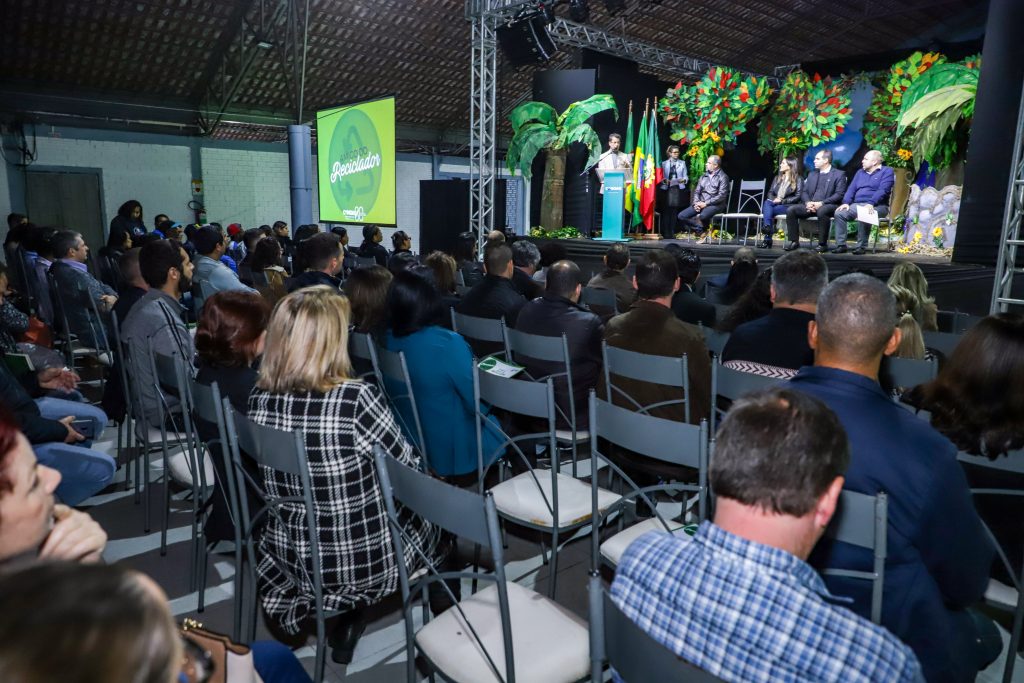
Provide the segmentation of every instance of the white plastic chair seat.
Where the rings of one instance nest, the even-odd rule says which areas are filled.
[[[544,596],[513,582],[506,582],[507,589],[516,680],[525,683],[567,683],[585,678],[589,671],[589,639],[587,625],[575,615]],[[497,680],[484,655],[484,651],[467,627],[466,620],[471,624],[504,680],[506,675],[501,623],[496,586],[492,585],[459,603],[466,619],[453,607],[424,626],[415,636],[417,644],[434,665],[447,677],[460,683],[477,683]]]
[[[179,449],[169,452],[166,466],[172,479],[187,487],[191,487],[193,483],[193,477],[189,465],[187,451]],[[207,487],[215,484],[215,476],[212,461],[204,448],[200,458],[205,474],[205,480]]]
[[[546,470],[535,470],[536,482],[529,472],[525,472],[503,482],[490,489],[498,512],[509,518],[548,528],[553,528],[553,518],[548,506],[552,500],[552,484],[550,472]],[[589,484],[564,474],[558,474],[558,527],[562,528],[585,521],[592,516],[591,488]],[[621,498],[618,494],[598,488],[598,508],[603,511]]]
[[[560,429],[555,432],[556,441],[573,443],[573,435],[572,430],[564,429]],[[587,430],[577,430],[575,442],[580,443],[586,442],[590,440],[590,432]]]
[[[756,213],[724,213],[722,214],[717,214],[712,218],[725,219],[740,219],[757,218],[762,216],[762,214]]]
[[[95,348],[73,345],[72,352],[73,356],[94,356],[97,360],[97,361],[106,366],[112,366],[112,358],[110,353],[105,351],[101,351]]]
[[[618,564],[625,551],[631,543],[647,532],[654,531],[662,533],[667,533],[661,522],[656,517],[652,517],[629,527],[611,537],[600,545],[600,553],[606,560],[614,566]],[[674,535],[685,541],[689,541],[692,537],[684,532],[682,523],[671,520],[665,520]]]

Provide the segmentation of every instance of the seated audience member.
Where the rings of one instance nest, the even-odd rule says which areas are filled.
[[[789,206],[786,211],[787,229],[787,242],[783,250],[790,251],[799,247],[799,219],[813,217],[817,219],[819,235],[816,249],[818,253],[828,252],[828,237],[832,218],[846,191],[847,181],[845,173],[832,167],[832,150],[822,149],[815,153],[814,162],[814,170],[809,173],[800,193],[799,201]]]
[[[228,225],[227,230],[229,241],[226,245],[226,253],[234,260],[236,264],[240,264],[245,258],[247,251],[246,245],[244,240],[245,234],[245,230],[240,223],[233,223]]]
[[[57,257],[50,270],[63,304],[64,316],[72,333],[76,335],[81,344],[91,347],[98,347],[103,333],[95,325],[104,323],[92,319],[90,300],[95,303],[96,310],[102,314],[110,310],[119,298],[113,288],[99,281],[89,273],[87,263],[89,250],[80,233],[63,229],[54,235],[52,241],[54,253]]]
[[[173,223],[166,214],[161,213],[154,216],[153,222],[154,228],[153,233],[157,235],[161,239],[169,239],[169,230]]]
[[[271,305],[287,294],[286,279],[288,275],[283,265],[283,256],[280,242],[275,239],[266,239],[258,241],[253,251],[251,265],[253,273],[260,273],[265,283],[256,287]]]
[[[143,220],[143,209],[141,204],[135,200],[128,200],[119,207],[117,214],[111,221],[108,234],[113,234],[126,231],[131,233],[134,238],[140,237],[148,232]]]
[[[398,272],[416,267],[418,264],[418,259],[416,255],[409,251],[401,251],[392,255],[389,259],[388,264],[388,268],[393,274],[397,274]]]
[[[343,272],[346,278],[357,265],[355,258],[357,254],[349,249],[350,238],[347,230],[344,226],[334,225],[330,231],[338,236],[344,252],[344,259]]]
[[[279,243],[282,253],[283,265],[289,266],[294,257],[295,241],[291,238],[288,224],[284,221],[275,221],[272,227],[272,237]]]
[[[120,273],[115,271],[117,264],[122,256],[133,247],[131,232],[126,230],[122,232],[110,234],[106,245],[99,250],[100,261],[99,266],[101,280],[115,289],[119,289],[121,284],[119,277]]]
[[[455,307],[456,312],[476,317],[494,319],[503,318],[509,327],[514,327],[519,311],[527,301],[514,287],[511,280],[514,269],[511,250],[505,243],[486,249],[484,262],[486,273],[485,278],[466,293]],[[504,346],[499,343],[487,343],[470,340],[470,345],[479,357],[498,351]]]
[[[849,221],[856,221],[859,208],[866,208],[875,212],[879,218],[888,216],[890,195],[894,182],[894,173],[891,167],[884,166],[882,153],[878,150],[869,150],[862,159],[862,169],[858,170],[844,195],[843,202],[835,211],[835,237],[837,246],[833,249],[833,253],[846,253]],[[857,242],[852,254],[859,255],[866,253],[870,229],[870,224],[857,220]]]
[[[243,290],[252,292],[256,291],[241,282],[236,272],[222,262],[221,258],[225,252],[225,246],[222,236],[215,228],[203,227],[198,230],[193,239],[198,255],[195,265],[194,283],[197,285],[193,293],[195,312],[201,311],[206,296],[221,291]]]
[[[694,230],[699,234],[704,233],[710,225],[713,217],[725,211],[730,191],[730,179],[720,168],[721,160],[718,155],[712,155],[707,158],[705,174],[699,179],[691,197],[691,206],[687,207],[678,213],[677,217],[680,224]],[[710,236],[705,234],[701,242],[706,243],[710,241]]]
[[[53,238],[58,232],[55,228],[41,227],[28,224],[29,228],[24,238],[23,249],[26,255],[35,254],[34,258],[27,264],[31,270],[26,276],[34,279],[29,282],[33,295],[36,299],[39,318],[51,326],[55,324],[54,311],[47,275],[55,259],[53,248]]]
[[[923,272],[917,264],[909,261],[903,261],[895,264],[888,281],[889,286],[898,285],[904,287],[917,297],[919,304],[919,308],[915,313],[915,318],[923,331],[937,331],[937,306],[933,298],[928,295],[928,283]]]
[[[503,231],[496,229],[488,232],[485,245],[484,247],[485,251],[489,248],[493,246],[501,245],[506,243],[506,237]]]
[[[610,246],[602,258],[605,268],[602,272],[596,275],[587,283],[588,287],[614,290],[617,308],[620,313],[627,311],[636,299],[636,290],[630,278],[626,276],[625,272],[630,262],[629,248],[625,244],[617,243]]]
[[[399,253],[411,253],[412,239],[404,230],[396,230],[391,237],[393,248],[391,255],[392,256]]]
[[[892,355],[893,357],[920,360],[926,358],[926,351],[922,331],[917,321],[920,316],[920,303],[916,295],[910,290],[900,285],[890,284],[889,288],[896,300],[898,311],[898,327],[901,333],[901,340],[899,346]]]
[[[672,299],[672,309],[676,316],[684,322],[696,325],[701,324],[708,328],[714,328],[716,319],[717,311],[713,304],[707,302],[695,292],[695,287],[701,273],[701,258],[693,249],[681,248],[673,254],[676,260],[680,278],[680,287]]]
[[[705,295],[707,300],[712,303],[728,306],[732,305],[747,291],[757,278],[758,272],[758,263],[754,250],[747,247],[740,247],[735,251],[730,263],[729,272],[708,278]]]
[[[652,355],[679,357],[686,353],[688,360],[690,409],[690,422],[696,424],[709,416],[711,375],[710,357],[702,335],[696,327],[683,322],[674,316],[671,307],[672,297],[679,288],[679,278],[675,260],[665,249],[647,251],[637,263],[634,278],[638,299],[628,311],[611,319],[605,327],[605,340],[609,346]],[[683,398],[678,388],[619,377],[612,380],[614,384],[642,406]],[[681,403],[650,410],[652,415],[682,422],[685,418],[685,408]],[[612,399],[615,404],[635,408],[634,404],[616,393]]]
[[[538,248],[541,256],[539,264],[540,268],[534,274],[532,278],[542,283],[545,283],[547,268],[556,262],[563,260],[568,260],[568,253],[566,247],[556,240],[552,240],[543,244]]]
[[[441,251],[434,251],[424,259],[424,265],[431,269],[435,285],[442,297],[446,316],[449,308],[457,302],[456,281],[456,273],[457,267],[455,259],[451,256]],[[451,324],[445,321],[441,324]]]
[[[191,363],[194,355],[193,339],[182,316],[184,309],[179,300],[182,295],[190,289],[193,268],[182,246],[166,240],[158,240],[144,246],[140,251],[139,260],[140,273],[151,289],[135,304],[121,325],[121,336],[130,357],[132,370],[137,376],[138,400],[150,427],[159,427],[160,400],[153,386],[154,382],[149,361],[150,344],[154,352],[166,355],[175,355]],[[169,396],[167,401],[174,403],[173,397]]]
[[[716,499],[714,520],[703,522],[692,539],[659,532],[645,534],[627,548],[616,570],[610,596],[630,619],[678,656],[723,681],[840,681],[916,683],[922,679],[915,653],[885,629],[847,610],[806,561],[836,511],[850,457],[845,432],[834,414],[822,402],[793,390],[773,390],[738,399],[720,426],[709,476]]]
[[[771,292],[771,281],[773,269],[769,267],[759,273],[753,285],[730,307],[719,321],[716,327],[717,331],[730,333],[743,324],[760,318],[768,314],[772,309]]]
[[[803,187],[803,180],[799,173],[797,157],[786,157],[781,160],[777,174],[773,181],[768,193],[765,197],[762,209],[763,215],[763,224],[761,230],[763,237],[762,241],[758,244],[758,248],[771,248],[775,229],[775,217],[785,215],[790,207],[796,205]]]
[[[988,651],[989,642],[981,638],[983,620],[966,609],[984,596],[995,550],[975,510],[964,474],[956,458],[956,447],[924,421],[895,404],[877,382],[881,359],[899,346],[895,300],[884,282],[861,274],[842,276],[827,286],[819,297],[815,321],[810,322],[810,343],[815,353],[815,366],[802,368],[787,386],[821,399],[836,413],[850,440],[851,461],[843,488],[873,496],[884,491],[888,496],[888,553],[885,566],[882,624],[912,648],[920,661],[927,681],[968,681],[999,653]],[[873,564],[872,551],[823,538],[811,557],[812,566],[869,571]],[[869,582],[828,576],[826,582],[834,593],[853,598],[852,609],[863,617],[870,614],[871,591]]]
[[[305,225],[298,226],[295,233],[294,242],[299,243],[321,232],[317,224],[303,224]]]
[[[387,268],[389,256],[387,250],[381,243],[383,239],[382,233],[379,227],[375,225],[366,225],[363,229],[363,241],[359,249],[359,255],[365,258],[374,258],[377,264]]]
[[[222,397],[227,397],[235,409],[244,414],[248,412],[248,397],[258,378],[258,358],[262,355],[270,309],[266,301],[258,294],[239,291],[227,291],[215,294],[208,300],[199,319],[195,337],[198,370],[195,381],[208,385],[217,383]],[[206,534],[209,542],[233,539],[233,529],[228,502],[223,487],[218,486],[214,493],[210,514],[206,522]],[[217,470],[218,482],[224,482],[230,469],[218,443],[211,446],[212,459]],[[211,421],[200,420],[198,424],[199,435],[206,444],[218,438],[216,425]],[[258,481],[260,476],[253,464],[251,473]],[[255,499],[250,502],[250,510],[253,503],[259,503]],[[276,240],[265,240],[276,245]]]
[[[139,265],[139,258],[140,248],[134,248],[128,250],[119,260],[120,277],[123,287],[121,294],[113,309],[118,319],[119,323],[123,324],[129,312],[136,302],[144,296],[149,289],[149,286],[142,277]]]
[[[520,311],[515,329],[525,333],[543,336],[566,336],[573,385],[567,388],[565,376],[554,379],[559,429],[569,429],[570,397],[575,406],[576,426],[579,431],[589,427],[588,392],[597,385],[602,366],[601,343],[603,335],[603,326],[598,316],[579,305],[582,288],[582,276],[579,266],[571,261],[560,261],[549,267],[544,296],[526,303]],[[516,360],[524,365],[527,373],[536,380],[567,371],[561,362],[534,359],[516,354]]]
[[[476,472],[478,464],[472,375],[473,359],[469,346],[461,336],[441,327],[441,323],[448,314],[436,289],[423,275],[410,271],[397,273],[387,295],[387,307],[390,324],[385,340],[387,349],[405,354],[407,364],[424,434],[423,450],[432,471],[443,477],[459,476]],[[415,439],[413,418],[408,402],[399,405],[404,433],[411,440]],[[484,430],[484,454],[492,460],[497,457],[496,450],[501,442],[496,433]]]
[[[306,287],[324,285],[340,289],[342,282],[336,275],[341,271],[343,264],[343,252],[339,237],[332,233],[318,233],[299,244],[300,259],[307,270],[288,280],[286,284],[289,292]]]
[[[529,301],[543,295],[544,291],[544,286],[533,279],[540,261],[540,252],[536,245],[528,240],[518,240],[511,245],[514,270],[512,276],[512,283],[514,288]]]
[[[11,295],[8,266],[0,262],[0,349],[5,353],[19,353],[17,342],[29,327],[29,319],[28,315],[16,308],[11,300]]]
[[[258,228],[251,228],[244,231],[242,238],[242,243],[244,246],[244,256],[238,263],[239,279],[245,284],[251,287],[254,286],[251,263],[253,254],[256,244],[262,240],[264,236]]]
[[[814,355],[808,343],[808,325],[814,318],[818,297],[828,281],[827,265],[821,255],[808,251],[793,251],[782,256],[774,264],[771,277],[770,295],[773,306],[771,312],[758,319],[739,326],[731,333],[722,353],[722,362],[735,369],[771,377],[788,378],[804,365],[813,365]]]
[[[354,331],[362,333],[383,333],[387,308],[386,303],[388,290],[393,280],[393,274],[384,267],[376,266],[355,269],[344,284],[344,292],[351,304],[351,320]]]
[[[478,245],[476,236],[471,230],[458,234],[452,256],[453,255],[457,263],[457,269],[462,273],[465,286],[472,287],[482,280],[485,274],[483,267],[478,258]]]
[[[418,461],[377,388],[353,378],[348,352],[349,307],[347,299],[333,288],[324,286],[299,289],[280,301],[271,316],[259,378],[249,400],[249,418],[278,430],[301,433],[305,441],[318,524],[334,531],[319,538],[325,611],[343,611],[329,637],[334,661],[348,664],[364,623],[361,608],[398,590],[398,561],[404,561],[410,573],[419,569],[421,553],[432,556],[436,543],[436,529],[403,510],[407,557],[397,559],[392,552],[383,499],[374,469],[372,449],[376,445],[405,464],[416,467]],[[259,542],[257,571],[260,597],[265,614],[289,634],[299,633],[314,610],[313,587],[306,580],[310,560],[308,545],[297,541],[306,537],[307,527],[303,513],[292,513],[285,526],[278,517],[269,517]],[[302,495],[295,477],[266,470],[263,477],[269,495]],[[290,577],[303,577],[295,584]]]

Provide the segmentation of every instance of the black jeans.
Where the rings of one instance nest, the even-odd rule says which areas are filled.
[[[787,230],[787,241],[799,242],[800,235],[799,230],[799,220],[812,216],[816,217],[818,221],[818,242],[823,245],[827,244],[831,218],[834,214],[838,205],[830,204],[824,204],[813,212],[808,210],[804,204],[797,204],[788,208],[786,212]]]

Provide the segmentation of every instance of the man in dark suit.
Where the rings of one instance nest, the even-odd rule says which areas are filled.
[[[514,269],[511,282],[517,291],[529,301],[544,295],[544,284],[532,278],[541,259],[540,251],[534,243],[528,240],[520,239],[511,245]]]
[[[54,254],[56,258],[50,270],[64,304],[64,313],[70,329],[84,345],[94,347],[98,345],[100,332],[95,326],[101,322],[105,325],[107,321],[92,321],[89,299],[95,303],[97,312],[104,315],[116,304],[118,297],[110,286],[99,281],[89,273],[87,265],[89,250],[80,233],[68,230],[56,232],[52,240]]]
[[[597,289],[609,289],[615,292],[617,312],[625,312],[636,299],[636,291],[632,281],[624,274],[630,263],[630,254],[628,246],[622,243],[617,243],[610,246],[603,257],[605,270],[595,275],[586,286]]]
[[[817,251],[822,254],[827,251],[828,237],[831,220],[846,191],[847,181],[845,174],[840,170],[832,167],[832,150],[824,149],[818,151],[814,158],[815,170],[810,173],[804,183],[799,202],[786,210],[787,228],[787,242],[783,249],[788,251],[796,249],[799,245],[799,220],[811,216],[817,217],[819,232]]]
[[[691,324],[701,324],[709,328],[713,328],[716,320],[716,309],[714,305],[704,300],[694,291],[695,283],[699,278],[701,270],[701,260],[699,256],[694,250],[687,248],[681,248],[674,254],[679,272],[680,287],[673,297],[671,307],[677,318]]]
[[[526,302],[526,298],[516,290],[511,279],[515,270],[512,260],[512,250],[505,244],[499,244],[485,249],[484,262],[486,274],[482,280],[465,294],[455,307],[456,312],[474,317],[494,319],[503,318],[509,327],[514,327],[520,310]],[[504,345],[468,340],[476,356],[481,357],[501,350]]]
[[[706,163],[706,172],[699,180],[691,198],[691,206],[685,208],[677,214],[678,221],[694,229],[699,233],[704,233],[710,225],[713,216],[725,212],[730,190],[730,179],[720,168],[721,158],[717,155],[710,155]],[[710,233],[705,233],[702,242],[706,243],[710,242]]]

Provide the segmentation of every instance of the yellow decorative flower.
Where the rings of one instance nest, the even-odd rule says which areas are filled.
[[[935,227],[932,232],[933,237],[942,237],[943,233],[943,231],[941,227]]]
[[[919,230],[914,232],[913,238],[913,242],[915,243],[920,242],[923,238],[922,234]]]
[[[784,137],[781,137],[777,138],[777,143],[782,144],[786,142],[787,140],[788,139]]]
[[[789,141],[791,142],[789,143],[796,144],[799,140],[800,139],[796,136],[792,136]]]
[[[904,148],[900,148],[897,152],[897,156],[904,161],[908,161],[912,159],[913,153],[909,150]]]
[[[687,151],[688,156],[692,157],[696,156],[698,152],[698,148],[694,146],[693,146],[689,148],[688,153]]]

